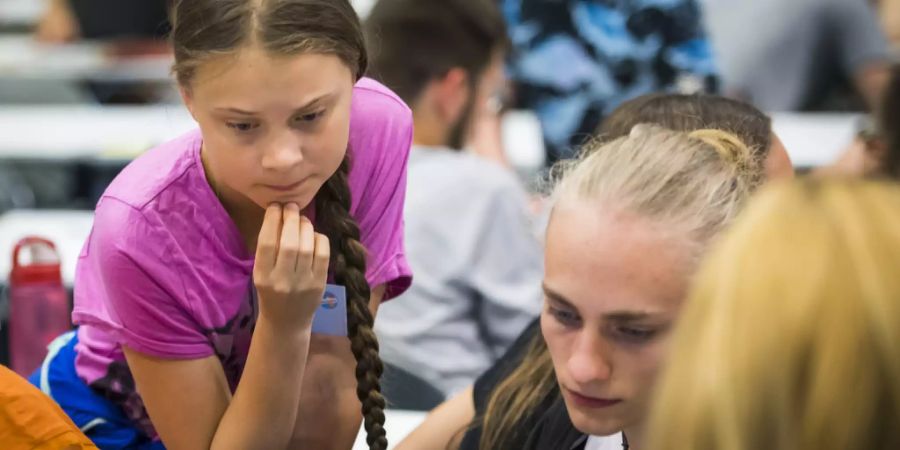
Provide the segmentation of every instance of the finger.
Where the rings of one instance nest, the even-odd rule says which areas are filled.
[[[277,255],[278,243],[280,238],[282,214],[282,206],[277,204],[272,204],[266,210],[262,226],[258,235],[255,264],[255,269],[260,271],[260,273],[270,273],[275,264]]]
[[[313,272],[314,280],[324,283],[327,281],[327,278],[330,261],[330,242],[328,237],[322,234],[316,233],[315,238],[315,251],[313,265]]]
[[[304,216],[300,217],[299,240],[299,255],[297,261],[297,271],[301,273],[311,273],[316,243],[315,238],[316,234],[312,222]]]
[[[299,206],[295,203],[290,203],[283,208],[282,215],[282,226],[278,252],[275,263],[274,272],[280,277],[285,280],[293,280],[297,265],[300,242],[300,211]]]

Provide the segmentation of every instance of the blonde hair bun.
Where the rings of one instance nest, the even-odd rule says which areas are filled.
[[[749,169],[754,164],[754,158],[750,149],[740,138],[733,134],[722,130],[714,129],[700,129],[688,133],[688,136],[693,139],[700,140],[713,149],[726,161],[734,165],[734,167],[741,171]]]

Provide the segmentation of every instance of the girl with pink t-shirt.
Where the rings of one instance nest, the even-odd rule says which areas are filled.
[[[56,340],[42,368],[32,377],[101,448],[350,448],[356,436],[362,410],[370,449],[385,449],[384,402],[378,383],[382,368],[372,324],[378,304],[403,292],[412,280],[403,249],[402,211],[413,118],[407,106],[385,87],[364,77],[367,58],[357,16],[347,0],[185,0],[174,3],[173,20],[174,69],[184,101],[200,128],[147,152],[128,166],[109,187],[97,205],[94,228],[83,249],[76,274],[74,320],[79,329]],[[312,333],[313,321],[327,288],[346,291],[346,337]],[[329,291],[327,309],[335,308],[335,295]]]

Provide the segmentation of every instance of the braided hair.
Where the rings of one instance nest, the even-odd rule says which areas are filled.
[[[365,277],[366,267],[366,250],[360,241],[360,232],[358,224],[350,215],[351,197],[348,181],[351,157],[347,154],[336,173],[326,181],[316,196],[315,203],[318,224],[331,242],[331,268],[336,283],[346,286],[348,308],[348,333],[351,343],[351,349],[356,361],[357,396],[361,402],[368,445],[371,450],[383,450],[387,448],[387,441],[384,427],[386,402],[381,393],[380,378],[383,372],[383,364],[378,353],[379,347],[373,328],[374,319],[368,307],[371,290]]]

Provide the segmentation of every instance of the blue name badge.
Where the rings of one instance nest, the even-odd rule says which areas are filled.
[[[336,336],[347,336],[347,316],[346,293],[345,287],[339,285],[327,284],[322,299],[321,305],[316,311],[313,319],[312,328],[312,333]]]

